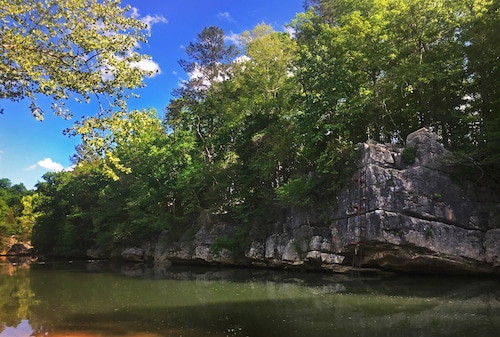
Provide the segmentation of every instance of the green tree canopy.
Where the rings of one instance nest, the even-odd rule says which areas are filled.
[[[294,36],[274,31],[264,23],[241,35],[243,57],[235,59],[234,48],[226,44],[222,30],[216,27],[207,27],[187,49],[188,60],[180,62],[190,77],[167,107],[163,122],[154,110],[120,111],[79,121],[72,130],[83,138],[75,171],[47,174],[37,188],[40,195],[31,199],[41,214],[30,214],[30,207],[24,207],[28,215],[36,215],[33,240],[40,249],[60,253],[81,252],[95,244],[111,250],[118,245],[136,244],[167,229],[174,239],[203,224],[221,220],[236,225],[235,237],[218,240],[216,247],[236,250],[250,236],[263,238],[284,215],[283,208],[292,205],[326,211],[336,204],[336,195],[351,177],[359,143],[371,139],[403,145],[407,135],[421,127],[431,128],[441,136],[444,144],[460,156],[452,162],[463,168],[468,162],[480,176],[493,176],[492,188],[500,184],[498,150],[500,137],[498,44],[499,1],[481,0],[310,0],[311,10],[299,14],[291,24],[295,31]],[[0,214],[10,221],[8,203],[0,205]],[[10,181],[0,181],[0,185],[10,189]],[[29,223],[34,217],[22,217]]]
[[[70,96],[81,102],[89,102],[93,96],[98,100],[101,110],[105,110],[113,106],[124,107],[131,89],[142,86],[143,76],[150,74],[139,67],[139,62],[149,57],[138,53],[137,48],[139,42],[146,42],[147,32],[145,24],[127,14],[130,6],[120,7],[120,0],[0,0],[0,98],[16,101],[29,98],[31,112],[38,119],[43,119],[44,112],[35,99],[40,95],[46,96],[53,100],[52,109],[55,114],[68,118],[72,116],[64,104]],[[110,106],[104,106],[104,101],[110,102]]]
[[[463,157],[460,163],[480,168],[481,174],[487,171],[499,182],[498,167],[499,126],[498,110],[499,94],[498,58],[499,52],[498,36],[500,13],[498,1],[482,0],[441,1],[419,0],[309,0],[304,3],[309,12],[299,14],[293,22],[300,48],[297,64],[297,76],[304,87],[304,118],[301,122],[305,127],[323,129],[323,133],[317,132],[307,136],[307,142],[312,150],[319,150],[342,139],[356,143],[368,137],[380,141],[403,143],[409,133],[421,127],[431,128],[441,136],[444,144]]]
[[[2,248],[2,239],[13,234],[19,239],[24,239],[29,238],[34,221],[34,216],[28,219],[27,216],[31,215],[31,206],[33,202],[31,191],[28,191],[23,184],[18,184],[12,185],[11,181],[5,177],[0,180],[0,248]],[[21,219],[24,215],[25,217]]]

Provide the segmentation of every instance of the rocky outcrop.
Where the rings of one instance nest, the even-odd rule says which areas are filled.
[[[0,251],[0,255],[11,256],[25,256],[31,254],[32,250],[33,247],[31,246],[30,242],[24,242],[18,241],[14,236],[10,236],[12,237],[7,238],[2,244],[3,249]]]
[[[30,253],[31,249],[31,248],[29,245],[21,243],[17,243],[13,245],[12,246],[7,252],[6,255],[26,255]]]
[[[232,236],[234,226],[222,223],[201,226],[190,239],[175,241],[169,240],[169,232],[162,233],[156,242],[147,243],[130,254],[131,250],[121,256],[130,260],[152,260],[159,263],[167,261],[180,262],[278,267],[294,267],[343,271],[351,267],[374,267],[390,270],[410,272],[500,274],[500,196],[478,188],[476,184],[453,180],[443,159],[450,155],[434,134],[424,128],[409,135],[406,142],[406,150],[391,144],[381,144],[371,141],[360,145],[361,157],[358,169],[349,185],[340,195],[327,221],[318,215],[318,210],[293,208],[289,210],[285,221],[276,224],[272,234],[261,240],[252,241],[243,256],[234,256],[230,251],[224,250],[214,253],[211,248],[217,237]],[[405,150],[410,154],[410,161],[402,159]]]

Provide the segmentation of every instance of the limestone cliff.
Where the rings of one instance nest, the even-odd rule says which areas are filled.
[[[482,190],[470,182],[453,180],[443,159],[449,154],[435,135],[424,128],[409,135],[405,146],[413,151],[412,163],[402,161],[403,149],[394,145],[369,142],[360,145],[361,157],[358,168],[349,185],[340,195],[328,220],[320,219],[315,210],[290,209],[286,220],[276,224],[273,233],[263,240],[254,240],[245,252],[244,257],[236,257],[225,249],[216,255],[209,249],[218,236],[231,235],[234,226],[222,223],[201,226],[191,239],[173,243],[168,240],[169,232],[162,233],[157,242],[145,243],[143,247],[138,247],[124,251],[124,258],[134,260],[152,259],[156,262],[197,262],[221,264],[237,264],[279,267],[294,266],[312,269],[346,270],[349,266],[370,267],[409,272],[500,274],[500,196]]]

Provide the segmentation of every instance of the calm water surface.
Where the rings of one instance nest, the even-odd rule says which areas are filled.
[[[13,265],[4,261],[0,266],[0,337],[62,336],[69,337],[88,337],[239,336],[265,337],[270,336],[371,336],[498,336],[500,331],[500,282],[496,279],[479,279],[475,278],[396,276],[391,277],[280,272],[267,270],[227,269],[191,267],[151,268],[128,265],[118,267],[103,263],[58,263]]]

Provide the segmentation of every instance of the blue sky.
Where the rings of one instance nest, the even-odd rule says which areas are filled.
[[[142,97],[128,101],[129,109],[155,108],[161,113],[171,98],[170,94],[187,76],[178,65],[178,60],[186,57],[184,49],[206,27],[215,25],[223,29],[228,37],[253,29],[259,23],[271,24],[276,31],[284,31],[284,25],[292,20],[296,14],[303,11],[303,0],[122,0],[122,5],[130,4],[134,8],[140,19],[151,22],[151,36],[148,44],[142,47],[142,53],[151,55],[155,64],[160,69],[159,74],[146,80],[146,87],[136,91]],[[47,113],[43,122],[38,122],[31,114],[27,102],[13,103],[0,98],[0,109],[4,110],[0,117],[0,178],[9,178],[13,184],[22,183],[31,190],[45,172],[65,169],[71,165],[70,159],[79,140],[63,135],[63,130],[71,126],[79,116],[93,114],[97,107],[91,103],[87,105],[75,104],[70,106],[75,114],[75,119],[67,121],[50,113],[50,101],[39,97],[38,101]]]

